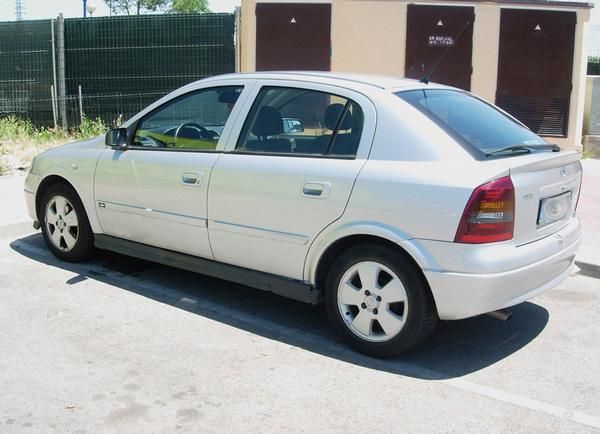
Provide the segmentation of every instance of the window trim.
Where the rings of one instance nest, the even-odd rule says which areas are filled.
[[[241,155],[273,156],[280,157],[310,158],[329,159],[356,160],[358,155],[358,151],[364,135],[365,117],[365,111],[362,105],[351,97],[342,95],[328,90],[322,90],[306,87],[292,86],[277,84],[261,84],[258,88],[249,109],[245,112],[245,118],[236,140],[233,148],[226,153]],[[253,115],[256,105],[260,103],[262,98],[260,98],[261,94],[265,89],[288,89],[320,93],[345,99],[346,103],[340,117],[337,122],[335,128],[332,132],[330,140],[326,148],[328,152],[333,143],[333,139],[337,136],[341,122],[347,111],[349,105],[355,104],[359,107],[363,114],[363,124],[356,152],[354,155],[334,154],[319,154],[297,153],[292,152],[288,153],[268,152],[237,150],[247,125],[250,121],[251,115]]]
[[[173,152],[213,153],[221,154],[225,151],[222,149],[218,149],[221,140],[224,140],[224,145],[222,148],[226,145],[226,141],[222,133],[219,137],[215,149],[199,149],[150,147],[138,146],[132,145],[140,124],[149,117],[169,105],[177,103],[179,100],[192,96],[190,95],[198,94],[224,88],[240,88],[240,95],[228,117],[223,128],[223,132],[226,131],[227,124],[229,123],[235,110],[242,102],[238,106],[238,102],[241,98],[246,88],[246,84],[222,84],[198,89],[194,89],[188,92],[179,95],[171,99],[156,107],[136,120],[127,128],[128,132],[127,149],[132,150],[150,151]]]

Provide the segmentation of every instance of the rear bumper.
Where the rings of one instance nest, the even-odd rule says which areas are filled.
[[[481,273],[423,270],[433,294],[440,319],[447,320],[462,319],[518,304],[542,293],[556,286],[566,279],[571,272],[574,264],[576,251],[581,241],[581,233],[578,220],[574,219],[571,225],[549,237],[520,247],[515,247],[514,255],[524,261],[519,266],[506,271]],[[540,257],[540,252],[545,252],[546,256],[541,259],[531,259]],[[468,247],[476,249],[477,245]],[[500,245],[499,249],[506,249]],[[482,268],[488,268],[482,264]]]

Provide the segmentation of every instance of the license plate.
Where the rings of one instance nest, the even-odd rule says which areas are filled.
[[[565,219],[571,211],[572,197],[572,192],[568,191],[559,195],[545,198],[540,201],[537,224],[538,228]]]

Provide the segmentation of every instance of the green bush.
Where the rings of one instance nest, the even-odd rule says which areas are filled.
[[[87,117],[83,117],[83,119],[79,127],[73,131],[73,136],[79,139],[83,139],[95,137],[105,134],[108,128],[100,118],[92,119],[88,119]]]
[[[100,118],[93,120],[84,118],[80,126],[69,131],[56,128],[35,128],[29,120],[13,116],[0,118],[0,175],[11,173],[17,169],[28,166],[35,155],[51,147],[77,140],[86,139],[102,135],[108,130]]]
[[[84,117],[80,126],[69,131],[68,133],[59,128],[35,128],[30,121],[12,115],[8,117],[0,119],[0,143],[7,141],[27,141],[37,143],[83,139],[95,137],[104,134],[108,128],[100,118],[92,120]]]
[[[29,138],[35,134],[35,129],[29,120],[25,120],[14,116],[10,116],[6,118],[0,119],[0,139],[16,140]]]

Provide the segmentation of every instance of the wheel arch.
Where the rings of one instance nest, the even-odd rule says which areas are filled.
[[[318,247],[313,246],[311,255],[309,251],[309,259],[305,268],[307,280],[320,289],[324,288],[329,268],[337,256],[343,251],[357,244],[378,244],[387,246],[408,260],[414,267],[429,289],[429,284],[423,270],[435,267],[435,260],[419,246],[418,240],[412,239],[405,234],[401,234],[378,227],[372,227],[353,232],[344,229],[338,237],[326,236],[324,240],[316,243]]]
[[[43,178],[39,184],[36,190],[35,201],[35,206],[36,214],[38,221],[42,221],[42,217],[40,213],[41,202],[44,195],[47,190],[51,186],[55,184],[64,184],[68,186],[73,189],[78,196],[81,201],[81,198],[72,183],[68,181],[65,177],[56,174],[52,174]]]

